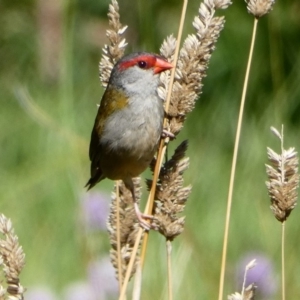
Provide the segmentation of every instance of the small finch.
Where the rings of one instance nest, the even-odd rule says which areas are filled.
[[[172,68],[173,66],[161,57],[157,55],[144,52],[130,54],[124,57],[116,63],[112,70],[108,85],[103,95],[95,121],[91,136],[89,155],[91,162],[91,177],[86,185],[90,189],[97,183],[106,178],[113,180],[123,180],[126,187],[131,192],[134,204],[136,214],[141,226],[146,229],[150,229],[150,225],[144,220],[151,218],[141,212],[136,201],[132,178],[138,176],[148,167],[156,152],[160,138],[163,132],[163,126],[164,110],[162,100],[158,97],[157,90],[159,82],[159,73]]]

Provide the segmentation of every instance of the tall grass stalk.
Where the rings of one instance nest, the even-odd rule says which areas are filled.
[[[297,204],[299,181],[299,175],[298,171],[299,161],[295,148],[284,149],[284,138],[283,125],[280,133],[273,127],[271,127],[271,131],[281,140],[281,153],[279,154],[274,151],[270,148],[267,149],[270,165],[266,165],[266,169],[269,180],[266,183],[271,201],[271,205],[270,207],[276,219],[282,223],[281,244],[282,278],[282,300],[285,300],[285,233],[285,224],[287,219]]]
[[[157,161],[154,172],[153,177],[153,182],[151,190],[150,190],[145,210],[145,214],[151,215],[153,208],[156,185],[165,152],[166,151],[165,140],[161,139],[159,147],[157,157]],[[187,8],[188,0],[184,0],[183,5],[178,33],[176,48],[174,56],[174,67],[171,72],[171,76],[168,90],[168,94],[165,106],[166,114],[168,111],[169,105],[171,97],[172,88],[175,75],[175,68],[179,53],[180,45],[185,17]],[[131,272],[133,267],[133,263],[137,254],[139,244],[141,240],[143,230],[144,229],[140,228],[138,233],[132,254],[130,260],[126,273],[123,285],[121,291],[119,300],[124,299],[130,277]],[[146,251],[148,243],[149,232],[145,232],[142,248],[141,255],[141,268],[143,267],[145,259]],[[166,124],[166,118],[163,123]]]
[[[167,259],[168,279],[168,298],[169,300],[173,300],[172,280],[172,265],[171,260],[172,248],[172,244],[170,240],[166,240]]]
[[[127,287],[128,285],[131,273],[131,271],[133,268],[134,263],[137,252],[139,247],[139,243],[142,237],[143,233],[143,229],[140,228],[137,235],[136,240],[136,241],[132,250],[132,254],[129,262],[124,280],[121,291],[120,290],[119,300],[125,300],[126,296]]]
[[[281,260],[282,264],[281,269],[281,280],[282,288],[282,300],[285,300],[285,258],[285,219],[282,223],[282,228],[281,226],[282,231],[281,232]],[[283,140],[284,134],[284,127],[282,124],[281,133],[281,153],[284,153],[284,144],[283,146],[284,138]],[[284,163],[282,159],[281,164],[281,171],[284,172]],[[285,174],[283,172],[283,178]]]
[[[137,264],[136,268],[136,272],[134,278],[134,284],[133,289],[132,300],[140,300],[141,290],[142,272],[141,264],[140,261]]]
[[[188,0],[183,0],[183,5],[179,27],[178,31],[177,42],[175,50],[174,59],[173,63],[174,67],[171,71],[171,75],[169,84],[168,89],[167,100],[166,98],[165,108],[166,114],[168,113],[171,97],[176,68],[180,47],[183,29],[186,13],[188,2]],[[154,198],[157,180],[158,180],[159,172],[161,168],[163,159],[166,149],[166,145],[165,140],[161,140],[158,151],[157,160],[153,176],[153,180],[147,204],[145,211],[146,214],[152,214],[154,202]],[[141,256],[142,267],[143,266],[145,258],[148,242],[149,232],[145,232],[145,235],[143,241]],[[166,117],[164,120],[164,126],[166,126]]]
[[[118,282],[120,291],[121,291],[123,279],[122,281],[122,270],[121,251],[121,237],[120,218],[120,200],[119,187],[119,183],[117,180],[115,184],[116,188],[116,212],[117,218],[116,222],[117,240],[117,255],[118,275]]]
[[[244,110],[246,95],[248,84],[251,65],[254,47],[257,29],[258,18],[255,18],[254,21],[250,49],[244,82],[241,100],[240,104],[240,108],[237,126],[234,148],[231,171],[228,196],[227,203],[227,207],[225,223],[224,239],[223,244],[222,256],[220,277],[219,288],[219,295],[218,299],[222,300],[224,287],[224,282],[226,266],[226,262],[228,242],[229,228],[230,222],[232,201],[234,185],[235,174],[239,144],[241,132]]]
[[[282,222],[282,227],[281,244],[281,252],[282,269],[282,300],[283,300],[287,299],[285,297],[285,221]]]

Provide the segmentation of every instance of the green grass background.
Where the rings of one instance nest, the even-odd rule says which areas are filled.
[[[89,176],[88,144],[96,110],[103,91],[98,78],[98,64],[108,24],[106,14],[109,1],[62,1],[62,44],[59,50],[59,73],[54,81],[44,80],[40,72],[39,44],[36,2],[31,0],[0,1],[0,144],[0,190],[1,200],[0,211],[12,219],[17,234],[26,254],[26,266],[20,279],[24,286],[43,284],[58,292],[70,283],[86,276],[87,255],[81,228],[79,200],[85,192],[84,186]],[[190,140],[188,154],[191,164],[185,176],[185,182],[194,186],[185,210],[186,220],[185,232],[174,241],[174,299],[217,299],[219,274],[230,169],[239,103],[250,42],[253,17],[247,13],[244,1],[236,1],[227,10],[217,12],[226,16],[226,23],[212,58],[203,90],[194,110],[188,117],[184,129],[173,143],[178,144],[185,139]],[[300,149],[300,20],[297,12],[300,8],[298,0],[275,3],[274,10],[260,21],[249,85],[238,160],[230,230],[225,289],[226,295],[235,291],[234,268],[239,258],[249,251],[264,252],[274,263],[277,281],[280,274],[280,224],[271,214],[265,181],[266,146],[279,151],[279,142],[269,131],[270,126],[280,127],[285,124],[285,146]],[[126,36],[129,45],[126,51],[144,50],[157,52],[165,36],[177,32],[182,1],[138,1],[120,0],[121,21],[130,26]],[[166,299],[166,265],[164,239],[152,232],[145,269],[142,299]],[[299,209],[292,212],[286,226],[286,270],[288,299],[296,299],[300,289],[300,265],[299,260],[300,238]],[[20,99],[29,99],[51,118],[50,126],[33,118],[20,103]],[[184,36],[192,32],[192,18],[197,14],[199,2],[194,0],[189,3]],[[97,239],[99,256],[106,256],[109,248],[108,236],[104,233],[91,237]],[[107,180],[98,185],[96,189],[110,193],[113,183]]]

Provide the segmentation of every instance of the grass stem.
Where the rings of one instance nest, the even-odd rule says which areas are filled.
[[[118,271],[118,275],[119,289],[121,293],[122,283],[122,270],[121,251],[121,235],[120,230],[121,232],[120,223],[120,202],[119,185],[119,181],[116,181],[116,197],[117,223],[117,257]]]
[[[172,244],[170,240],[166,240],[167,256],[168,275],[168,300],[173,300],[172,283],[172,269],[171,258],[172,248]]]
[[[227,203],[227,207],[225,224],[224,237],[222,255],[221,267],[219,287],[219,295],[218,300],[222,300],[223,296],[224,285],[224,281],[226,265],[227,250],[230,219],[231,213],[232,199],[234,184],[235,174],[239,144],[242,124],[245,102],[246,94],[248,85],[250,70],[252,59],[255,41],[256,36],[258,19],[254,18],[254,22],[252,36],[249,55],[248,60],[244,82],[242,94],[239,114],[236,133],[234,149],[232,163],[230,179],[228,196]]]
[[[168,92],[166,101],[165,108],[166,113],[168,113],[170,102],[172,91],[173,84],[175,76],[176,67],[179,53],[183,29],[186,13],[188,2],[188,0],[183,0],[183,5],[179,27],[176,47],[174,55],[174,60],[173,62],[174,68],[172,68],[171,73],[170,80],[168,88]],[[162,162],[166,149],[166,141],[163,139],[161,139],[158,151],[156,165],[154,171],[152,184],[148,199],[147,204],[145,211],[146,214],[151,215],[152,213],[154,202],[154,198],[156,186]],[[141,255],[141,262],[142,268],[144,263],[148,242],[148,238],[149,232],[145,232],[142,248]],[[164,122],[164,128],[167,121],[165,117]]]
[[[157,157],[157,161],[154,172],[153,177],[153,183],[149,195],[147,203],[145,210],[145,213],[149,215],[152,214],[156,185],[158,178],[159,173],[166,148],[166,140],[161,139],[158,151]],[[180,23],[178,32],[177,43],[174,56],[174,67],[171,72],[170,81],[168,91],[168,95],[166,100],[165,111],[168,112],[169,105],[171,97],[172,88],[175,75],[176,66],[179,53],[180,45],[185,17],[187,8],[188,0],[183,0],[183,6],[182,10]],[[130,260],[127,268],[126,273],[120,295],[119,300],[123,300],[124,299],[131,272],[135,259],[143,232],[141,227],[138,232],[137,236]],[[149,233],[145,232],[141,254],[141,268],[143,268],[148,242],[148,237]],[[166,118],[164,121],[164,126],[166,123]]]
[[[134,284],[133,289],[132,300],[140,300],[141,291],[142,273],[140,261],[137,262],[135,277],[134,275]]]
[[[142,237],[143,230],[144,229],[140,228],[137,234],[136,240],[133,248],[129,263],[127,268],[126,273],[122,287],[119,298],[119,300],[125,300],[125,297],[128,284],[130,277],[130,276],[134,263],[138,249],[140,241]]]
[[[287,299],[285,297],[285,221],[283,221],[282,224],[282,238],[281,242],[282,266],[282,300],[283,300]]]

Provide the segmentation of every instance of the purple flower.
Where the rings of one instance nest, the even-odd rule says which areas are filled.
[[[240,260],[237,265],[237,272],[236,270],[238,288],[236,288],[237,291],[241,290],[244,278],[245,268],[248,263],[254,259],[256,259],[256,266],[248,270],[247,274],[245,287],[254,282],[257,287],[256,294],[258,299],[265,300],[269,299],[273,299],[275,294],[277,290],[277,277],[275,274],[272,262],[268,257],[261,253],[256,253],[254,252],[245,254]]]
[[[106,230],[106,223],[108,218],[110,198],[106,195],[102,193],[95,191],[91,191],[82,196],[81,202],[83,217],[84,224],[88,230]]]
[[[68,300],[95,300],[102,299],[104,298],[97,297],[92,289],[92,287],[86,282],[81,281],[83,282],[76,282],[69,285],[65,288],[63,295],[63,299]]]
[[[101,299],[108,299],[110,296],[112,299],[117,298],[118,292],[118,283],[115,277],[115,272],[111,263],[108,257],[103,259],[91,262],[88,267],[88,280],[92,287],[96,295],[100,295],[104,298],[98,298]]]
[[[67,286],[63,293],[63,300],[99,300],[116,299],[118,295],[118,284],[114,274],[114,270],[110,262],[108,257],[101,260],[97,260],[90,263],[88,267],[87,281],[83,281],[75,282]]]
[[[40,286],[35,287],[28,288],[28,290],[26,291],[24,296],[26,300],[56,300],[58,299],[50,289],[46,287]]]

